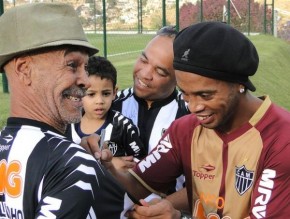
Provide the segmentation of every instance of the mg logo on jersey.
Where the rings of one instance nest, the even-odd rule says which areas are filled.
[[[245,165],[241,166],[243,167],[236,167],[235,187],[237,191],[240,195],[242,195],[252,186],[254,178],[254,171],[250,171],[246,169]]]
[[[11,197],[18,197],[21,193],[21,185],[22,179],[20,175],[19,174],[21,170],[21,166],[20,162],[16,161],[13,161],[9,163],[6,162],[6,160],[1,160],[0,163],[0,195],[4,194],[5,193],[9,195]]]

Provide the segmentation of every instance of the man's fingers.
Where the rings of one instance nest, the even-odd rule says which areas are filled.
[[[139,202],[140,202],[142,206],[147,206],[147,208],[150,204],[146,201],[144,199],[140,199]]]
[[[103,149],[101,152],[101,160],[103,161],[110,162],[112,160],[113,156],[110,150],[108,149]]]
[[[115,168],[119,170],[123,170],[127,171],[127,170],[132,168],[135,167],[136,164],[133,159],[133,156],[125,156],[123,157],[113,157],[112,162]]]
[[[101,162],[106,169],[110,169],[111,168],[113,164],[112,165],[112,160],[113,156],[110,150],[106,149],[101,150],[103,151],[98,151],[94,153],[94,157],[98,160],[101,161]]]
[[[148,202],[148,205],[154,205],[162,201],[161,200],[160,198],[154,198]],[[146,202],[145,199],[144,201]]]
[[[100,138],[97,134],[92,134],[92,135],[84,137],[81,140],[80,145],[86,150],[90,153],[93,154],[98,151],[99,151],[99,147],[98,142]]]
[[[103,149],[102,151],[98,151],[94,153],[95,158],[100,160],[104,162],[111,162],[111,161],[113,157],[111,151],[107,149]]]
[[[135,157],[131,156],[122,156],[121,159],[125,161],[133,161],[133,158]]]
[[[125,165],[127,169],[129,168],[130,169],[135,167],[136,165],[137,164],[133,161],[125,161]]]
[[[94,157],[98,160],[102,159],[101,158],[101,152],[97,151],[99,152],[95,152],[94,155]]]
[[[81,140],[80,144],[85,150],[91,154],[93,154],[93,153],[90,148],[87,140],[88,137],[83,137]]]
[[[96,152],[99,151],[99,145],[98,143],[100,139],[100,136],[94,133],[87,137],[87,142],[90,149],[94,154]]]

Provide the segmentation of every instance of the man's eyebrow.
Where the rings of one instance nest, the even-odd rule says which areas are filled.
[[[148,58],[143,50],[141,53],[142,57],[143,55],[148,61]]]
[[[113,89],[108,89],[110,88],[102,90],[102,92],[111,92],[112,90]]]
[[[163,71],[166,75],[170,75],[170,71],[169,73],[168,69],[158,66],[157,65],[157,69],[159,69]]]
[[[170,75],[170,73],[168,69],[158,66],[155,68],[162,70],[166,75]],[[142,50],[141,55],[145,57],[146,60],[148,60],[148,57],[147,57],[145,52],[143,51]]]

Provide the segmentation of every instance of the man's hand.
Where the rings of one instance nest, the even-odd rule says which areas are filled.
[[[99,146],[98,143],[100,139],[100,136],[96,134],[91,134],[93,135],[87,136],[82,138],[80,144],[86,151],[93,155],[95,154],[93,153],[99,150]]]
[[[95,134],[90,135],[90,136],[82,138],[80,145],[83,147],[91,154],[97,159],[101,161],[104,166],[108,169],[113,165],[111,161],[112,161],[113,156],[110,150],[105,147],[103,148],[105,149],[100,150],[98,142],[99,142],[100,138],[100,136],[96,134]]]
[[[149,202],[145,202],[147,201],[141,199],[140,202],[143,206],[138,205],[134,205],[134,209],[128,212],[127,213],[127,217],[130,218],[134,218],[136,219],[141,218],[145,218],[166,219],[180,219],[180,211],[174,209],[172,205],[168,200],[164,199],[153,199]]]
[[[132,156],[124,156],[122,157],[113,157],[112,162],[116,169],[119,170],[127,171],[127,170],[132,168],[136,166],[136,163],[134,161],[134,157]]]

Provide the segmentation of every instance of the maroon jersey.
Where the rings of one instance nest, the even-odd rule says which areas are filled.
[[[250,120],[237,130],[229,134],[222,134],[210,129],[201,126],[195,115],[189,115],[176,120],[171,126],[160,141],[157,147],[144,159],[138,165],[131,173],[135,176],[137,175],[147,184],[156,190],[165,193],[169,185],[174,182],[175,178],[181,174],[185,174],[189,201],[193,216],[199,218],[222,219],[242,219],[248,216],[252,218],[288,218],[290,213],[290,132],[290,113],[272,103],[267,96],[263,103]]]

